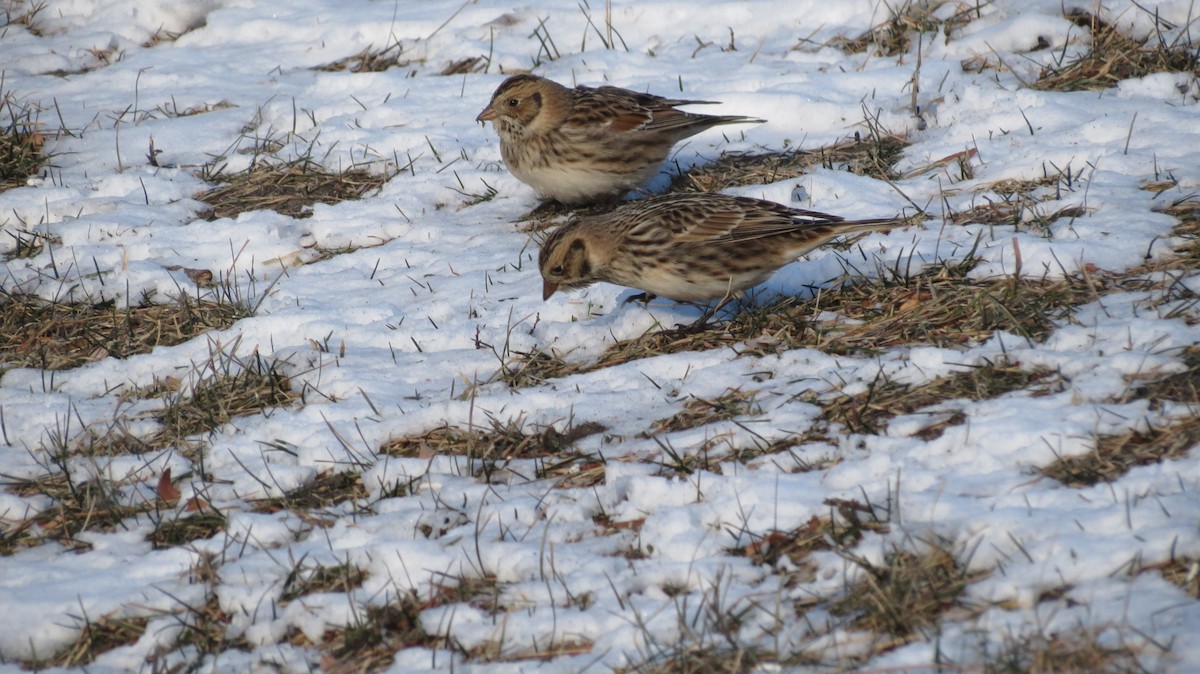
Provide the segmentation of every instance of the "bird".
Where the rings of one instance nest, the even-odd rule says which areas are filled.
[[[846,220],[839,216],[785,206],[775,202],[713,193],[673,193],[632,201],[605,214],[577,217],[550,233],[539,250],[539,268],[543,281],[543,301],[561,290],[580,289],[601,281],[643,290],[647,300],[656,295],[683,302],[707,303],[720,298],[718,305],[701,318],[701,323],[732,299],[740,299],[744,291],[769,279],[778,269],[838,236],[861,232],[885,230],[911,223],[912,219],[899,217],[856,220]]]
[[[675,143],[718,125],[762,122],[766,120],[743,116],[713,116],[677,110],[675,106],[717,103],[713,101],[672,99],[612,86],[568,88],[547,78],[521,73],[507,78],[495,91],[488,105],[475,118],[482,124],[491,121],[500,140],[501,155],[509,171],[544,198],[569,206],[617,199],[654,177]]]

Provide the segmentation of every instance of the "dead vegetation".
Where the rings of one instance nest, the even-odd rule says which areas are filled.
[[[37,173],[47,159],[41,154],[46,141],[39,118],[40,108],[34,103],[18,100],[14,93],[0,88],[0,192],[25,184],[26,180]]]
[[[884,5],[889,16],[866,32],[853,39],[839,38],[832,41],[831,45],[848,53],[861,54],[869,50],[876,55],[888,57],[903,56],[912,49],[914,37],[930,34],[929,39],[949,39],[954,31],[980,16],[980,7],[973,4],[960,4],[958,10],[945,19],[937,17],[938,11],[948,2],[941,1],[921,2],[908,1],[900,3]]]
[[[1140,649],[1124,639],[1115,639],[1103,629],[1092,629],[1080,627],[1059,632],[1039,632],[1032,634],[1007,637],[997,643],[982,645],[982,673],[987,674],[1009,674],[1015,672],[1028,672],[1032,674],[1143,674],[1148,671],[1139,661]]]
[[[201,216],[207,219],[233,218],[242,213],[254,210],[270,210],[295,218],[311,217],[311,206],[315,203],[334,204],[343,201],[361,198],[377,190],[395,174],[375,172],[357,166],[343,171],[332,171],[305,159],[293,162],[259,161],[245,171],[229,174],[216,170],[205,178],[221,185],[195,197],[209,207]]]
[[[368,576],[365,572],[351,564],[341,564],[333,566],[322,566],[308,567],[298,562],[285,580],[281,597],[281,601],[291,601],[309,594],[332,592],[342,592],[347,593],[361,586]]]
[[[435,456],[459,456],[468,459],[467,471],[488,478],[514,461],[533,460],[535,472],[527,479],[551,479],[561,488],[588,486],[601,483],[604,477],[604,462],[593,454],[575,451],[575,444],[581,439],[604,431],[605,427],[598,423],[568,421],[562,431],[550,426],[527,432],[522,418],[503,421],[493,417],[486,426],[470,430],[448,426],[439,427],[418,436],[399,437],[388,441],[379,450],[380,454],[403,457],[429,458]]]
[[[158,417],[164,429],[151,441],[152,446],[167,447],[175,446],[188,447],[188,436],[212,432],[234,419],[288,405],[300,398],[300,394],[292,390],[289,380],[280,370],[280,363],[262,358],[256,351],[246,358],[236,356],[237,342],[227,349],[214,348],[212,355],[195,369],[196,383],[190,387],[181,387],[168,399],[168,403]]]
[[[735,418],[740,416],[753,415],[761,413],[754,404],[754,392],[731,388],[711,400],[690,395],[684,404],[682,410],[669,418],[657,422],[649,432],[649,436],[667,432],[673,432],[697,427]]]
[[[836,425],[852,433],[877,434],[883,431],[888,421],[898,416],[925,410],[930,422],[915,434],[926,441],[940,437],[947,427],[962,423],[965,418],[960,410],[938,410],[938,404],[954,400],[978,401],[995,398],[1011,392],[1023,390],[1037,395],[1044,392],[1054,379],[1054,373],[1040,369],[1027,370],[1015,364],[989,362],[919,386],[907,386],[886,380],[882,374],[862,393],[848,396],[840,395],[823,405],[822,421],[827,425]]]
[[[346,502],[364,500],[370,496],[359,472],[329,470],[319,474],[314,481],[305,485],[282,496],[257,500],[255,504],[255,510],[268,513],[288,510],[317,521],[315,513],[332,508]]]
[[[392,664],[396,653],[403,649],[415,646],[437,646],[439,641],[428,636],[420,625],[419,616],[422,606],[415,596],[406,594],[385,605],[371,605],[355,612],[354,623],[327,630],[321,639],[321,669],[328,672],[342,674],[375,672],[383,670]],[[297,634],[293,641],[304,645],[308,640]]]
[[[110,357],[123,358],[151,351],[154,347],[178,344],[210,330],[226,328],[252,313],[249,308],[232,302],[200,301],[182,293],[170,303],[151,303],[148,297],[141,305],[121,307],[111,300],[94,304],[49,302],[38,298],[13,294],[0,290],[0,364],[9,367],[31,367],[52,370],[62,370]]]
[[[924,541],[920,551],[893,548],[879,565],[845,552],[848,559],[862,570],[862,579],[849,588],[844,596],[834,601],[830,609],[833,614],[847,618],[851,627],[894,638],[882,642],[879,650],[891,649],[914,634],[930,635],[946,613],[961,606],[957,600],[968,584],[980,578],[981,574],[968,572],[965,565],[943,543]]]
[[[1086,54],[1074,60],[1058,62],[1044,69],[1036,81],[1030,84],[1031,88],[1050,91],[1090,91],[1115,87],[1120,80],[1134,79],[1161,72],[1187,72],[1200,75],[1200,47],[1184,40],[1186,33],[1169,43],[1162,32],[1169,27],[1158,21],[1158,33],[1145,42],[1120,34],[1116,27],[1085,11],[1073,10],[1065,17],[1091,33],[1090,48]]]
[[[1134,467],[1156,463],[1182,457],[1200,442],[1200,417],[1192,416],[1161,428],[1153,428],[1147,432],[1131,432],[1119,435],[1101,435],[1095,438],[1096,449],[1086,454],[1061,458],[1050,464],[1039,469],[1041,474],[1073,487],[1088,487],[1103,482],[1112,482],[1125,474]]]
[[[131,496],[118,484],[110,480],[98,478],[79,480],[67,469],[65,455],[55,458],[57,468],[51,473],[35,478],[17,478],[0,474],[2,488],[18,496],[44,496],[51,500],[50,506],[24,519],[8,531],[0,531],[0,555],[9,555],[20,549],[54,540],[69,550],[84,551],[92,548],[91,544],[76,537],[86,531],[110,532],[129,525],[130,519],[139,514],[149,512],[155,507],[155,503],[143,497]]]
[[[1200,441],[1200,360],[1200,349],[1193,347],[1183,354],[1185,370],[1153,381],[1145,382],[1132,388],[1125,399],[1144,399],[1160,409],[1166,401],[1184,404],[1192,412],[1163,425],[1151,427],[1148,431],[1132,431],[1118,435],[1098,435],[1095,439],[1095,449],[1085,454],[1061,458],[1041,468],[1039,473],[1072,487],[1087,487],[1103,482],[1113,482],[1135,467],[1179,458],[1190,452]]]
[[[882,129],[876,124],[869,124],[865,137],[859,134],[836,144],[812,150],[796,150],[774,153],[753,154],[725,153],[713,162],[696,165],[674,177],[669,191],[715,192],[732,187],[772,183],[802,176],[817,168],[848,171],[857,175],[864,175],[885,179],[897,179],[899,175],[894,168],[910,141]]]
[[[54,667],[67,668],[85,666],[91,663],[102,654],[120,647],[136,642],[143,634],[149,621],[147,617],[120,617],[115,614],[92,620],[85,616],[76,619],[82,621],[82,628],[74,644],[50,658],[43,660],[36,658],[30,662],[22,663],[29,669],[38,670]]]

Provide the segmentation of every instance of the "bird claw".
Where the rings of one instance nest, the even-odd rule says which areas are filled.
[[[648,304],[658,296],[647,292],[643,292],[631,296],[624,300],[623,304],[628,304],[632,302],[640,302],[644,304]]]

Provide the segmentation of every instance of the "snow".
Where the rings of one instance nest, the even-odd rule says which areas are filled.
[[[73,645],[86,617],[148,617],[142,638],[102,654],[87,671],[116,672],[196,664],[200,671],[303,670],[326,666],[325,635],[404,595],[420,598],[420,626],[453,647],[399,650],[389,671],[613,671],[698,636],[685,630],[724,612],[740,613],[739,642],[785,656],[862,656],[865,670],[934,668],[941,656],[974,667],[982,639],[1089,628],[1114,641],[1136,641],[1152,671],[1200,671],[1200,602],[1144,566],[1200,555],[1200,452],[1132,469],[1114,482],[1070,488],[1035,472],[1059,458],[1092,452],[1098,435],[1160,428],[1197,410],[1127,396],[1141,382],[1185,370],[1181,355],[1196,344],[1195,275],[1174,279],[1174,292],[1128,288],[1079,306],[1039,342],[1006,331],[953,349],[917,344],[848,357],[806,347],[757,356],[732,347],[655,356],[513,389],[492,377],[519,354],[541,351],[588,365],[614,343],[696,319],[698,309],[665,301],[624,305],[632,290],[603,284],[542,301],[536,242],[519,219],[538,204],[532,190],[505,172],[494,132],[472,121],[506,73],[525,68],[563,83],[603,84],[717,102],[706,112],[764,117],[766,124],[708,131],[677,147],[674,159],[684,168],[728,153],[815,149],[867,132],[865,121],[910,140],[891,183],[826,166],[796,178],[727,190],[860,219],[926,208],[923,224],[859,239],[849,251],[821,249],[782,270],[755,293],[760,303],[826,286],[851,267],[868,275],[979,255],[971,278],[1096,276],[1171,258],[1173,218],[1161,208],[1200,190],[1200,86],[1194,73],[1155,73],[1100,91],[1056,93],[1024,87],[1045,67],[1086,54],[1091,39],[1056,0],[1010,0],[937,9],[938,18],[969,9],[967,22],[932,36],[897,57],[842,52],[830,40],[856,37],[887,18],[888,2],[613,1],[614,49],[605,49],[604,4],[554,0],[519,7],[492,0],[377,3],[216,1],[46,0],[33,25],[9,24],[0,36],[3,95],[38,109],[42,130],[71,129],[48,140],[49,168],[0,196],[5,291],[64,301],[133,303],[204,293],[183,270],[208,269],[259,307],[254,316],[174,346],[55,372],[0,367],[0,472],[7,483],[55,474],[54,449],[115,425],[147,437],[165,400],[135,394],[170,375],[193,387],[210,356],[275,361],[303,401],[232,421],[203,437],[203,459],[179,448],[133,456],[76,455],[62,463],[74,479],[114,481],[124,504],[146,503],[164,469],[179,477],[180,503],[126,518],[111,532],[80,532],[78,550],[47,542],[0,557],[0,672]],[[981,574],[964,593],[976,612],[945,617],[939,633],[872,656],[871,639],[818,605],[798,617],[794,605],[838,596],[863,571],[830,551],[811,555],[812,575],[784,578],[792,562],[758,566],[736,550],[830,514],[829,498],[867,500],[890,509],[888,533],[867,533],[852,553],[879,564],[894,546],[911,551],[939,539]],[[978,401],[954,399],[892,419],[878,435],[835,426],[821,439],[739,462],[727,453],[805,434],[819,424],[820,402],[869,390],[880,378],[914,387],[995,362],[1052,372],[1053,385]],[[294,218],[263,209],[209,222],[199,217],[210,171],[237,172],[266,157],[397,173],[379,191]],[[604,480],[593,487],[562,486],[543,472],[550,459],[501,461],[485,474],[479,456],[386,457],[380,445],[444,426],[489,429],[493,420],[534,433],[595,421],[605,428],[574,445],[597,460]],[[1195,20],[1191,1],[1153,4],[1111,0],[1087,8],[1134,35],[1186,40]],[[310,511],[262,512],[261,500],[288,494],[329,472],[359,471],[368,496]],[[185,517],[194,496],[227,517],[216,537],[158,549],[146,540],[158,522]],[[245,646],[211,655],[177,645],[191,607],[212,600],[229,617],[225,635]],[[1012,223],[949,225],[949,215],[1003,200],[998,182],[1045,180]],[[735,389],[754,403],[737,418],[650,436],[655,423]],[[346,563],[366,572],[362,587],[283,598],[291,573]],[[7,536],[54,501],[10,486],[0,491],[0,528]],[[483,577],[496,581],[498,614],[467,598],[439,603],[440,588]],[[404,65],[371,74],[317,68],[391,46]],[[53,243],[31,258],[13,258],[20,232],[50,236]],[[490,55],[487,73],[439,76],[450,63]],[[957,413],[967,420],[926,441],[918,432]],[[972,176],[933,163],[969,151]],[[1144,187],[1169,179],[1178,183],[1160,195]],[[1079,215],[1042,222],[1067,207]]]

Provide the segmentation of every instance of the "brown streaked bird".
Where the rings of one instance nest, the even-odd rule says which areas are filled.
[[[538,257],[545,300],[561,289],[579,289],[600,281],[631,287],[675,300],[702,303],[720,299],[715,311],[730,299],[740,297],[744,290],[766,281],[778,269],[836,237],[859,232],[884,230],[912,223],[908,218],[889,218],[848,221],[834,215],[789,207],[770,201],[708,193],[677,193],[637,200],[604,215],[580,217],[552,232],[543,244]]]
[[[711,101],[671,99],[612,86],[570,88],[537,76],[525,74],[509,77],[497,89],[488,105],[475,119],[480,122],[492,121],[499,139],[502,158],[513,175],[536,190],[541,197],[565,204],[578,204],[617,198],[655,176],[675,143],[718,125],[765,121],[743,116],[714,116],[681,111],[674,106],[716,103]]]

